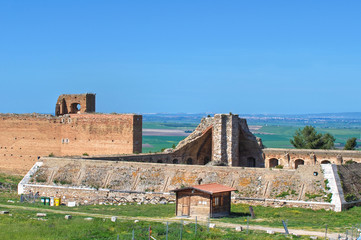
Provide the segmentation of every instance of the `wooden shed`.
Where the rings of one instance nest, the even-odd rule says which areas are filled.
[[[230,215],[231,199],[231,192],[237,190],[230,187],[215,183],[211,183],[178,189],[173,190],[176,194],[176,216],[181,216],[220,217]]]

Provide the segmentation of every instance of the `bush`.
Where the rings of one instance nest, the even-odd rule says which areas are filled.
[[[275,168],[279,169],[283,169],[283,165],[277,165]]]
[[[351,160],[346,161],[345,164],[355,164],[356,162],[351,159]]]
[[[358,199],[354,194],[350,193],[346,195],[345,198],[346,202],[348,202],[357,201]]]

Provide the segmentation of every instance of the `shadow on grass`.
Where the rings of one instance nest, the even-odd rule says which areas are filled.
[[[247,216],[251,217],[251,214],[250,213],[242,212],[231,212],[229,216],[226,217],[230,218],[234,218],[243,217],[249,217]]]

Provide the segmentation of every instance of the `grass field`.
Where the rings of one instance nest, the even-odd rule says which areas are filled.
[[[131,240],[134,235],[134,239],[148,239],[149,233],[149,227],[151,227],[153,237],[158,240],[162,240],[166,239],[167,229],[166,224],[157,222],[147,221],[139,221],[138,223],[128,220],[119,220],[111,223],[110,219],[96,218],[90,221],[85,221],[83,216],[75,216],[70,220],[64,220],[64,214],[48,213],[46,217],[36,218],[36,211],[26,210],[11,210],[12,216],[6,215],[0,215],[0,239],[22,240],[27,239],[39,240],[48,239],[87,239],[115,239],[127,239]],[[243,239],[247,240],[260,239],[270,240],[273,239],[290,239],[280,234],[270,235],[260,231],[239,232],[224,228],[208,229],[205,226],[197,225],[197,235],[194,223],[183,225],[180,223],[169,223],[168,228],[168,240],[183,239],[188,239],[192,240],[201,239],[213,240],[230,239]],[[309,237],[296,237],[296,239],[309,239]]]
[[[322,210],[317,210],[298,208],[277,208],[258,206],[253,207],[257,219],[250,220],[250,224],[261,225],[275,227],[282,227],[282,220],[287,220],[289,228],[299,228],[307,230],[325,230],[326,223],[329,230],[336,232],[344,232],[349,229],[354,225],[360,226],[361,222],[361,207],[355,207],[343,212],[337,212]],[[233,204],[231,208],[232,215],[226,218],[222,218],[220,221],[243,224],[249,214],[249,205],[243,204]]]
[[[157,205],[123,205],[119,206],[109,205],[90,205],[71,208],[64,206],[54,207],[44,206],[39,203],[20,203],[15,190],[10,188],[0,188],[0,203],[24,207],[28,209],[19,209],[0,207],[0,211],[9,210],[11,215],[0,215],[0,239],[116,239],[119,234],[119,239],[131,239],[133,228],[136,239],[147,239],[148,226],[152,227],[153,236],[157,239],[166,239],[166,224],[149,220],[143,220],[135,224],[133,220],[120,220],[112,223],[109,218],[97,217],[90,221],[84,221],[85,216],[80,216],[75,213],[99,214],[111,216],[170,218],[174,216],[175,210],[175,204]],[[356,207],[340,213],[330,211],[295,208],[277,208],[254,206],[254,211],[257,219],[251,219],[249,224],[276,227],[282,227],[282,220],[287,220],[289,229],[303,229],[323,231],[326,224],[330,230],[340,232],[351,230],[352,225],[361,224],[361,207]],[[195,224],[191,223],[181,226],[180,220],[169,225],[169,239],[180,239],[180,232],[182,231],[183,239],[289,239],[281,234],[269,235],[263,232],[250,231],[248,235],[246,231],[236,232],[230,229],[218,228],[212,229],[208,232],[205,226],[197,225],[197,235],[195,235]],[[245,221],[249,215],[249,205],[239,204],[233,204],[230,217],[212,220],[217,226],[217,221],[239,224],[245,226]],[[65,213],[47,212],[47,216],[41,218],[35,217],[40,208],[74,212],[72,220],[64,220]],[[1,186],[12,186],[17,184],[21,177],[0,174]],[[292,237],[296,239],[309,239],[309,237]],[[15,203],[7,203],[10,198]]]
[[[162,150],[160,149],[168,148],[172,148],[173,144],[176,146],[179,142],[185,138],[184,136],[143,136],[142,140],[143,142],[143,146],[142,151],[143,153],[154,152],[159,152]],[[151,147],[144,147],[144,144],[147,144],[147,146],[151,145]]]

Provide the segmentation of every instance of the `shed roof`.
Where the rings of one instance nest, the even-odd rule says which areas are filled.
[[[178,189],[172,190],[175,192],[181,191],[183,190],[196,189],[196,190],[210,194],[225,192],[236,191],[236,189],[223,185],[216,183],[209,183],[211,184],[207,184],[197,185],[189,187]]]

